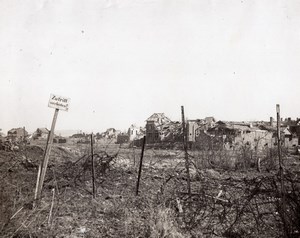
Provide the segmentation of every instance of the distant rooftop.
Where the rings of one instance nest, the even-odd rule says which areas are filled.
[[[156,113],[152,114],[146,121],[148,122],[149,121],[154,121],[160,123],[166,123],[172,121],[167,117],[166,117],[164,113]]]

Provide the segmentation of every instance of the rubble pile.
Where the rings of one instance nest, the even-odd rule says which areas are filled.
[[[9,151],[18,151],[20,147],[18,146],[20,146],[20,142],[16,141],[5,140],[3,141],[0,140],[0,150]]]
[[[162,142],[174,142],[183,141],[183,137],[182,124],[179,122],[175,122],[171,121],[171,122],[157,126],[157,128],[160,133],[160,138]]]

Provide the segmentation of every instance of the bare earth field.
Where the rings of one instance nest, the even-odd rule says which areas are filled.
[[[300,221],[300,184],[299,173],[300,163],[299,156],[285,155],[284,160],[285,166],[284,170],[285,202],[283,208],[281,200],[280,180],[278,176],[277,157],[262,158],[261,171],[257,171],[254,158],[236,157],[224,152],[189,152],[191,180],[191,194],[187,194],[187,179],[185,167],[184,152],[177,150],[156,150],[146,147],[140,186],[138,197],[135,193],[141,149],[111,144],[105,145],[95,144],[96,184],[96,198],[92,197],[92,179],[90,150],[89,145],[67,144],[53,146],[44,185],[43,195],[40,201],[33,201],[39,162],[42,158],[45,145],[38,144],[24,147],[19,152],[10,152],[0,151],[0,237],[155,237],[283,237],[288,234],[288,237],[299,237]]]

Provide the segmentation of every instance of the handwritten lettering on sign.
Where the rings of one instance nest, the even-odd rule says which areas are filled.
[[[48,106],[52,108],[56,108],[56,109],[68,111],[69,108],[70,98],[67,98],[60,96],[52,94],[51,93],[49,101]]]

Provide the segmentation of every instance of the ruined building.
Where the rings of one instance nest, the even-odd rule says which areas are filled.
[[[28,132],[24,129],[26,128],[14,128],[10,130],[9,130],[7,134],[7,139],[11,140],[12,141],[21,141],[27,138],[28,136]]]
[[[160,133],[161,127],[162,126],[172,121],[167,117],[166,117],[164,113],[153,113],[146,121],[146,130],[147,144],[156,143],[160,142],[161,141],[160,137]]]

